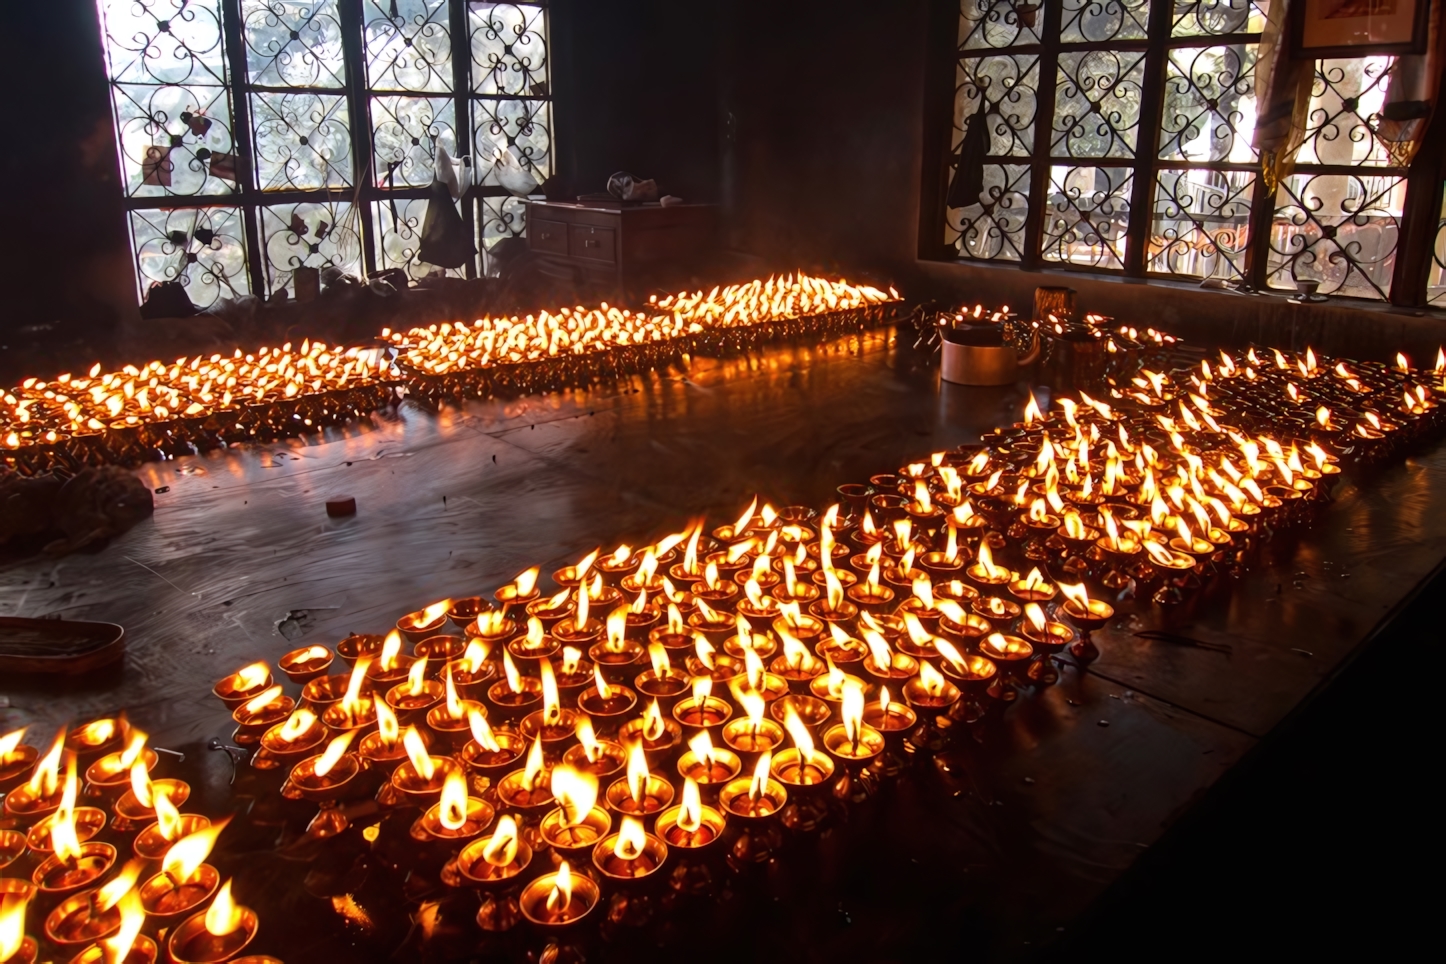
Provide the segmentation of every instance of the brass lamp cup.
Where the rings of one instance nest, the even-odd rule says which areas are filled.
[[[681,777],[694,779],[706,796],[709,791],[721,786],[738,777],[742,767],[741,758],[733,751],[720,747],[715,747],[710,757],[706,759],[700,758],[691,750],[684,752],[677,761],[676,768]]]
[[[73,815],[77,839],[83,843],[93,838],[103,830],[107,821],[107,813],[97,807],[81,806],[74,809]],[[26,834],[26,843],[30,850],[37,854],[49,854],[53,849],[50,837],[52,826],[60,813],[51,814],[34,824]]]
[[[605,629],[602,622],[594,617],[589,617],[580,628],[575,618],[562,620],[551,626],[550,633],[559,644],[585,650],[604,636]]]
[[[722,731],[722,739],[730,748],[739,753],[759,753],[768,752],[781,745],[786,737],[783,727],[773,720],[766,718],[760,719],[757,723],[745,718],[736,718],[725,724]]]
[[[675,720],[661,719],[661,731],[655,726],[650,733],[646,720],[642,718],[635,718],[625,723],[619,728],[616,738],[618,743],[625,745],[635,742],[641,743],[650,764],[657,764],[669,756],[682,741],[682,728]]]
[[[118,905],[104,911],[98,911],[93,903],[99,890],[89,889],[65,899],[46,916],[44,923],[44,933],[50,942],[63,947],[88,944],[100,941],[114,934],[121,927],[121,915]]]
[[[380,660],[371,664],[366,673],[366,681],[372,691],[384,693],[393,686],[408,679],[411,667],[417,658],[404,653],[397,655],[390,667],[382,667]]]
[[[213,866],[202,863],[188,879],[179,883],[166,873],[158,873],[141,884],[139,891],[140,901],[148,916],[164,920],[172,920],[191,911],[211,898],[220,887],[220,874]]]
[[[13,749],[0,767],[0,793],[6,792],[29,778],[39,754],[37,749],[33,746],[22,744]]]
[[[307,646],[285,653],[278,661],[278,666],[291,682],[298,684],[304,684],[325,674],[335,660],[335,654],[329,649],[325,649],[325,655],[320,657],[311,657],[313,647]]]
[[[595,687],[581,689],[577,695],[577,708],[587,714],[599,728],[605,731],[611,730],[623,717],[631,713],[637,705],[637,694],[629,688],[612,682],[609,686],[609,695],[605,700]]]
[[[827,671],[825,662],[815,657],[808,663],[801,662],[796,666],[790,666],[786,654],[775,657],[769,667],[769,673],[785,681],[790,691],[797,693],[806,693],[810,682]]]
[[[448,620],[448,615],[444,613],[429,620],[424,619],[424,611],[418,611],[406,615],[397,620],[395,627],[409,643],[414,645],[431,636],[441,632]]]
[[[790,794],[807,792],[826,786],[835,773],[835,763],[828,754],[815,751],[805,760],[801,751],[796,747],[789,747],[775,753],[770,764],[770,774],[787,787]]]
[[[357,745],[355,752],[366,764],[390,771],[407,759],[407,750],[400,737],[388,744],[383,739],[380,731],[373,731],[364,735]]]
[[[541,598],[541,590],[535,587],[528,593],[521,593],[515,584],[506,584],[495,590],[493,596],[495,601],[506,608],[516,605],[525,607],[532,602]]]
[[[594,759],[588,759],[587,748],[579,744],[568,748],[563,757],[563,763],[580,771],[590,773],[601,781],[620,772],[626,766],[626,751],[620,744],[607,740],[599,740]]]
[[[597,843],[592,852],[592,863],[602,875],[616,886],[636,884],[656,873],[663,867],[669,856],[668,846],[656,835],[647,832],[640,854],[634,859],[626,860],[616,855],[615,848],[618,841],[618,834],[611,835]]]
[[[953,620],[946,616],[941,618],[939,626],[941,635],[950,640],[969,648],[993,631],[993,626],[989,621],[974,613],[970,612],[965,614],[965,620],[961,623]]]
[[[607,810],[595,806],[576,823],[567,824],[565,811],[560,807],[550,811],[543,817],[538,829],[539,836],[565,859],[572,861],[585,857],[611,831],[612,819]]]
[[[558,744],[574,739],[578,719],[576,711],[566,708],[558,707],[555,716],[549,720],[546,710],[537,710],[524,717],[520,724],[519,729],[523,737],[529,741],[540,736],[546,752],[555,759],[558,751]]]
[[[506,721],[520,719],[542,702],[542,686],[540,678],[523,676],[519,678],[520,691],[513,692],[507,679],[501,679],[491,684],[487,690],[487,701],[491,708],[496,711],[496,718],[500,721]]]
[[[113,867],[117,856],[116,848],[110,844],[93,840],[80,845],[80,856],[72,860],[63,859],[53,854],[47,858],[32,871],[31,880],[40,895],[47,897],[65,897],[95,884]]]
[[[468,885],[484,889],[500,889],[511,885],[530,865],[534,853],[526,842],[519,838],[514,859],[506,865],[498,866],[485,860],[484,851],[490,842],[490,838],[478,838],[468,843],[461,851],[457,859],[458,872]]]
[[[626,777],[619,778],[609,785],[604,796],[608,808],[619,813],[643,818],[646,825],[660,812],[671,805],[675,792],[670,782],[656,774],[649,774],[640,787],[642,794],[641,800],[635,799],[631,794],[629,783]]]
[[[53,813],[58,809],[62,800],[63,789],[58,785],[53,793],[46,795],[38,795],[26,784],[21,784],[9,792],[4,799],[4,815],[23,826],[29,826],[40,819]]]
[[[340,702],[326,708],[320,715],[321,721],[332,736],[347,732],[361,731],[374,727],[377,719],[375,704],[376,696],[361,699],[355,712]]]
[[[245,704],[234,709],[232,715],[238,726],[236,733],[237,741],[245,745],[259,743],[261,737],[271,726],[283,722],[295,708],[295,702],[291,697],[282,695],[257,710],[248,710]]]
[[[866,724],[859,725],[858,740],[851,740],[844,725],[840,723],[825,729],[822,740],[824,749],[838,760],[846,764],[860,764],[869,762],[884,749],[885,741],[881,732]]]
[[[549,787],[548,771],[545,770],[537,776],[535,783],[529,784],[524,770],[518,769],[505,774],[496,785],[497,797],[504,806],[533,815],[554,804],[554,797]]]
[[[132,849],[136,857],[145,860],[160,861],[174,842],[182,837],[210,826],[210,820],[203,815],[191,814],[182,814],[173,839],[168,839],[161,834],[159,824],[153,823],[143,829],[135,838]]]
[[[385,643],[385,636],[378,634],[351,634],[337,643],[335,648],[336,652],[348,666],[353,666],[361,657],[375,657],[380,655]]]
[[[1051,654],[1058,652],[1075,639],[1075,633],[1068,625],[1054,621],[1047,621],[1042,630],[1037,628],[1026,619],[1021,625],[1021,635],[1033,645],[1036,651]]]
[[[103,796],[129,785],[130,777],[129,769],[120,766],[121,753],[112,753],[90,764],[85,773],[86,782],[92,790],[100,791]],[[153,770],[158,761],[158,753],[146,746],[137,759],[144,764],[148,772]]]
[[[1091,638],[1092,633],[1106,625],[1114,615],[1114,608],[1101,600],[1089,599],[1088,609],[1079,605],[1073,600],[1068,600],[1059,608],[1059,612],[1081,632],[1081,638],[1070,645],[1070,652],[1077,659],[1083,662],[1090,662],[1099,657],[1100,651]]]
[[[723,725],[732,715],[733,709],[730,703],[718,697],[710,695],[701,703],[691,696],[679,701],[673,706],[672,714],[675,720],[681,725],[701,729]]]
[[[685,660],[686,669],[694,676],[706,676],[713,680],[715,684],[726,684],[745,676],[746,668],[743,660],[723,653],[716,653],[712,658],[712,666],[705,665],[696,655],[689,655]]]
[[[524,610],[529,618],[538,618],[546,630],[550,630],[560,622],[574,613],[574,604],[571,597],[555,608],[547,598],[541,598],[527,603]]]
[[[550,635],[543,635],[535,646],[526,635],[519,635],[508,640],[505,645],[507,650],[515,660],[534,665],[540,661],[557,655],[563,648],[562,643]]]
[[[918,659],[903,652],[894,652],[891,658],[890,665],[886,667],[879,665],[871,654],[862,661],[862,667],[869,676],[886,684],[912,678],[918,671]]]
[[[781,724],[786,718],[787,709],[791,706],[805,724],[812,727],[826,722],[832,715],[833,710],[828,702],[817,697],[804,694],[794,694],[782,698],[769,705],[770,714]]]
[[[935,580],[944,580],[956,578],[963,571],[963,556],[957,555],[951,560],[945,552],[939,551],[931,551],[921,555],[918,559],[921,568]]]
[[[480,701],[485,697],[488,687],[496,675],[497,669],[494,663],[487,661],[482,662],[474,674],[465,660],[455,660],[447,664],[451,672],[454,685],[460,697],[467,700]]]
[[[646,670],[636,676],[634,683],[635,689],[645,697],[657,700],[661,710],[667,711],[689,691],[690,679],[687,674],[668,667],[664,675],[659,675],[652,669]]]
[[[426,716],[426,724],[437,737],[442,745],[457,750],[470,739],[469,711],[477,711],[485,717],[488,713],[484,704],[463,698],[459,703],[461,711],[460,717],[454,718],[449,715],[446,703],[440,703],[429,710]]]
[[[534,879],[523,889],[518,899],[520,912],[530,923],[549,932],[556,932],[576,925],[591,913],[601,900],[601,890],[597,882],[581,872],[572,874],[572,890],[570,902],[557,912],[547,908],[548,899],[555,887],[556,873],[549,873]]]
[[[997,675],[998,669],[993,660],[983,656],[966,654],[962,657],[963,667],[959,666],[948,660],[944,660],[941,667],[944,675],[957,681],[963,690],[980,690],[988,686]]]
[[[692,853],[696,854],[711,848],[721,840],[726,826],[726,818],[719,810],[705,804],[699,808],[699,827],[693,831],[683,830],[678,821],[683,812],[680,806],[672,806],[658,815],[654,832],[665,844],[683,854]]]
[[[882,707],[876,702],[866,705],[863,716],[863,722],[882,733],[887,742],[903,734],[917,724],[918,716],[911,705],[891,701],[887,708]]]
[[[827,626],[825,621],[807,612],[802,612],[796,621],[783,616],[775,619],[771,625],[775,633],[787,631],[806,644],[812,644],[825,634]]]
[[[516,733],[509,730],[495,730],[493,736],[499,748],[496,752],[486,749],[471,739],[461,749],[459,757],[463,765],[472,773],[479,776],[494,778],[509,770],[527,751],[529,745]]]
[[[842,668],[848,665],[861,662],[869,653],[868,647],[863,641],[850,637],[840,640],[836,640],[831,637],[818,643],[816,648],[819,658],[831,659],[834,663]]]
[[[774,655],[778,648],[778,644],[771,635],[765,633],[753,634],[746,648],[742,640],[736,635],[731,636],[724,640],[723,651],[729,656],[735,659],[745,660],[747,649],[751,648],[761,660],[767,660]]]
[[[250,908],[239,907],[242,917],[241,927],[225,937],[216,937],[208,933],[205,926],[205,912],[199,913],[189,918],[172,932],[167,942],[167,950],[171,961],[175,964],[220,964],[231,959],[252,942],[259,927],[259,918]]]
[[[212,693],[224,703],[229,710],[233,710],[261,693],[272,685],[272,676],[268,670],[262,684],[254,687],[238,690],[234,675],[226,677],[214,685]]]
[[[413,648],[414,655],[418,658],[427,658],[433,666],[441,665],[461,657],[465,651],[468,641],[460,635],[437,634],[428,637],[415,644]]]
[[[442,811],[440,802],[427,809],[414,826],[412,835],[414,839],[454,842],[468,841],[482,834],[491,824],[495,816],[495,809],[486,801],[468,796],[466,804],[465,819],[460,827],[450,828],[444,825],[441,818]]]
[[[729,817],[735,817],[749,822],[771,818],[784,808],[787,802],[789,792],[783,783],[770,777],[764,784],[756,799],[750,795],[752,777],[738,777],[722,787],[719,793],[719,808]]]
[[[296,764],[290,772],[289,782],[305,800],[317,803],[325,803],[339,800],[349,792],[351,785],[362,769],[358,757],[348,753],[343,755],[329,772],[324,775],[315,774],[316,766],[321,761],[321,755],[306,758]]]
[[[960,699],[962,693],[959,687],[945,679],[937,693],[930,693],[917,677],[908,681],[903,688],[903,696],[909,707],[918,712],[928,714],[946,712]]]
[[[646,662],[646,650],[644,644],[635,639],[626,637],[615,647],[607,640],[594,643],[587,648],[588,658],[598,667],[607,681],[613,683],[621,683],[630,678],[637,667]]]
[[[420,693],[412,694],[410,683],[399,683],[389,688],[385,695],[386,704],[394,710],[399,722],[403,726],[424,721],[428,711],[442,702],[445,696],[445,685],[435,679],[424,679],[422,684]]]
[[[137,934],[129,952],[121,964],[155,964],[159,956],[159,947],[153,939],[143,934]],[[104,964],[108,959],[108,949],[100,944],[92,944],[70,959],[69,964]],[[25,964],[23,954],[14,960],[14,964]]]
[[[2,871],[16,860],[25,854],[27,847],[27,835],[19,830],[0,830],[0,871]]]
[[[491,608],[489,604],[480,596],[472,596],[455,600],[447,613],[447,618],[455,629],[466,632],[469,624],[476,620],[479,615]]]
[[[113,807],[113,813],[119,820],[136,821],[151,821],[155,819],[155,812],[153,807],[144,806],[136,797],[133,790],[127,790],[117,800]],[[180,779],[164,778],[152,781],[152,791],[165,793],[172,804],[179,808],[189,799],[190,785]]]
[[[1006,631],[1012,623],[1022,615],[1023,609],[1018,603],[998,597],[989,596],[975,600],[972,605],[973,612],[990,623],[993,631]]]
[[[439,757],[431,756],[430,760],[434,768],[431,778],[424,777],[410,760],[402,761],[393,771],[390,778],[390,784],[406,802],[419,807],[429,807],[439,800],[448,775],[460,766],[449,757]]]
[[[346,693],[350,680],[349,675],[319,676],[303,685],[301,696],[303,704],[319,715],[328,708],[339,703]],[[369,692],[370,688],[363,684],[363,692]]]

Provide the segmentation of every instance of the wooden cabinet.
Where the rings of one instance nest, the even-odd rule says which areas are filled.
[[[617,208],[578,203],[528,202],[527,235],[529,250],[551,262],[572,270],[578,282],[637,292],[650,285],[665,282],[672,270],[682,269],[712,250],[716,242],[717,205],[687,204],[665,207],[654,203]]]

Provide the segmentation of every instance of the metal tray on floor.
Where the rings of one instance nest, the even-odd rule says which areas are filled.
[[[123,658],[125,649],[125,629],[116,623],[8,617],[0,617],[0,673],[45,673],[75,675],[108,665]]]

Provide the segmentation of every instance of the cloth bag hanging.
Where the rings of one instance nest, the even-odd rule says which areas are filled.
[[[465,195],[465,189],[460,182],[457,167],[444,148],[438,147],[436,161],[437,174],[429,187],[428,206],[423,222],[417,260],[445,268],[459,268],[476,255],[475,244],[454,203],[454,197]]]

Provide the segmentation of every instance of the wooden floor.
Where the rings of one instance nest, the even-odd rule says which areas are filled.
[[[333,642],[351,631],[383,631],[400,615],[440,598],[487,592],[533,563],[549,571],[596,546],[652,539],[705,513],[718,522],[733,518],[755,491],[776,503],[829,504],[835,487],[977,437],[982,428],[1017,417],[1025,385],[990,390],[943,386],[922,358],[883,334],[726,362],[696,361],[690,373],[640,378],[618,389],[468,405],[434,414],[413,407],[331,436],[146,466],[140,473],[158,492],[155,517],[97,553],[20,562],[0,571],[0,614],[102,619],[126,625],[131,646],[124,668],[67,684],[15,677],[0,680],[0,729],[31,722],[43,728],[125,708],[159,745],[187,753],[176,771],[197,784],[197,808],[220,814],[236,806],[224,755],[203,749],[209,738],[229,736],[229,717],[208,692],[212,681],[253,658],[271,659],[305,641]],[[1104,657],[1087,671],[1069,670],[1058,686],[1019,701],[996,730],[908,777],[807,853],[782,863],[763,890],[742,890],[689,918],[697,926],[730,928],[699,960],[736,952],[750,959],[875,960],[969,945],[991,959],[1024,957],[1064,929],[1202,794],[1360,647],[1446,555],[1446,452],[1436,445],[1341,491],[1313,530],[1276,540],[1257,572],[1177,610],[1127,609],[1099,639]],[[276,885],[263,948],[289,960],[378,960],[393,952],[386,933],[366,941],[341,926],[327,902],[305,896],[295,867],[272,856],[263,832],[222,842],[251,875]],[[328,520],[322,503],[338,493],[357,497],[356,518]]]

